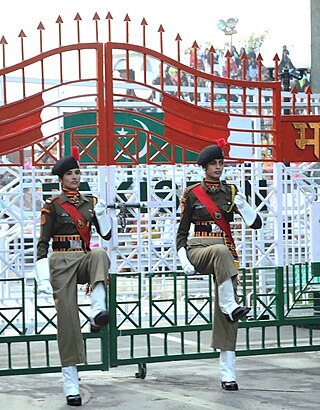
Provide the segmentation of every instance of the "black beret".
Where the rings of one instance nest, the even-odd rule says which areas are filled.
[[[224,155],[222,150],[220,146],[216,145],[212,145],[205,147],[199,154],[197,162],[197,163],[203,167],[207,164],[217,159],[224,159]]]
[[[52,175],[57,175],[62,178],[64,174],[68,171],[72,169],[78,169],[80,168],[79,163],[73,156],[66,156],[57,161],[57,163],[53,166],[52,171]]]

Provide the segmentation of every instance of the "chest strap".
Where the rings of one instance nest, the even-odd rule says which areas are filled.
[[[192,191],[200,202],[205,206],[207,210],[210,214],[215,222],[222,230],[226,235],[225,242],[227,246],[233,257],[237,260],[238,258],[234,241],[232,235],[229,223],[225,219],[221,211],[215,202],[206,192],[201,185],[196,185],[192,190]]]
[[[71,217],[72,218],[79,233],[86,246],[86,250],[90,252],[90,231],[85,220],[83,216],[74,205],[68,202],[61,203],[60,198],[57,198],[56,201]]]

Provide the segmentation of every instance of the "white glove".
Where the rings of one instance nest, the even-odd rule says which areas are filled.
[[[106,202],[104,200],[100,199],[99,199],[94,208],[94,211],[97,216],[104,215],[102,214],[106,213]]]
[[[193,265],[190,262],[187,256],[186,248],[183,247],[178,250],[178,256],[183,270],[186,275],[191,275],[195,273],[195,269]]]
[[[111,229],[111,223],[106,211],[107,210],[106,203],[104,200],[99,200],[95,206],[94,211],[96,215],[100,230],[101,236],[107,236]]]
[[[246,224],[250,227],[254,223],[257,216],[257,214],[246,201],[246,196],[242,192],[238,192],[234,198],[234,202],[242,216]]]
[[[35,268],[35,276],[37,283],[37,287],[38,293],[43,293],[48,295],[52,295],[53,291],[52,286],[50,282],[50,275],[49,262],[48,258],[43,258],[41,259],[36,261]]]

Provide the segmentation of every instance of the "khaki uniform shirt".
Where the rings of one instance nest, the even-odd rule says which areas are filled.
[[[56,235],[79,235],[79,232],[72,218],[59,204],[56,200],[60,198],[61,203],[67,202],[68,198],[65,193],[61,193],[60,196],[55,196],[47,199],[41,211],[41,222],[40,235],[37,247],[37,259],[47,258],[50,240]],[[98,233],[100,234],[99,226],[94,213],[94,207],[97,201],[97,198],[91,195],[84,195],[80,194],[80,200],[76,207],[86,222],[90,230],[93,224],[96,228]],[[110,233],[108,236],[103,238],[107,240],[109,239]]]
[[[212,221],[214,220],[206,208],[204,204],[201,203],[192,191],[192,188],[199,184],[197,184],[185,189],[184,195],[181,201],[181,218],[177,234],[176,241],[177,251],[182,247],[187,247],[187,240],[191,224],[201,221]],[[217,205],[227,222],[232,222],[234,217],[234,212],[239,212],[233,202],[233,199],[238,189],[234,185],[234,192],[232,192],[231,185],[222,180],[220,183],[220,188],[210,190],[205,184],[202,180],[201,185]]]

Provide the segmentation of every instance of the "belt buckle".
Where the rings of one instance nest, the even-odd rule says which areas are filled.
[[[80,249],[82,248],[81,244],[82,246],[81,240],[77,240],[71,239],[73,240],[69,240],[70,248],[71,249]]]
[[[221,233],[222,231],[222,230],[217,224],[213,224],[215,225],[212,225],[212,233]]]

